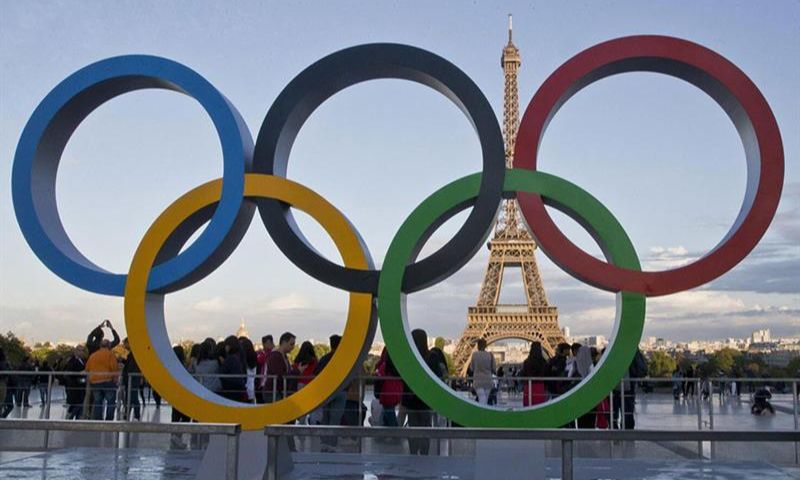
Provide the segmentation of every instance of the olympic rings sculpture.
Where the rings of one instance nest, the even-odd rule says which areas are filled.
[[[113,57],[84,67],[62,81],[39,104],[23,130],[14,159],[11,190],[18,223],[31,249],[53,273],[75,286],[96,293],[124,297],[125,321],[132,349],[148,381],[177,408],[200,421],[240,423],[245,430],[291,421],[320,406],[355,374],[371,344],[378,320],[388,349],[403,379],[433,410],[467,427],[557,427],[592,409],[625,375],[643,332],[646,297],[674,293],[702,285],[729,271],[755,247],[775,215],[782,189],[784,164],[781,136],[772,111],[760,91],[739,68],[715,52],[686,40],[662,36],[632,36],[600,43],[574,56],[550,75],[531,100],[521,121],[514,155],[517,168],[506,171],[503,141],[497,118],[483,93],[465,73],[444,59],[419,48],[393,44],[362,45],[336,52],[312,64],[289,83],[268,111],[255,142],[236,108],[202,76],[175,61],[144,55]],[[709,254],[688,265],[669,271],[642,272],[635,249],[617,219],[589,193],[563,179],[537,171],[538,148],[548,124],[561,106],[580,89],[607,76],[634,71],[658,72],[680,78],[702,89],[723,108],[739,131],[748,164],[747,189],[739,216],[724,239]],[[566,394],[540,405],[511,412],[479,405],[458,396],[430,372],[413,346],[405,310],[405,294],[432,286],[462,268],[488,237],[502,198],[517,197],[524,218],[544,253],[571,275],[596,287],[617,293],[618,307],[611,343],[596,370]],[[349,292],[350,302],[343,340],[330,365],[305,388],[273,404],[249,405],[228,400],[201,387],[180,364],[170,348],[163,310],[164,295],[194,284],[215,270],[236,249],[256,210],[279,248],[297,267],[322,282]],[[391,243],[381,270],[376,270],[364,242],[345,216],[319,195],[285,177],[291,146],[304,122],[327,98],[354,84],[377,78],[405,79],[427,85],[451,99],[467,116],[479,137],[483,161],[483,171],[451,182],[430,196],[404,222]],[[222,147],[223,176],[185,193],[156,219],[138,246],[127,274],[111,273],[94,264],[73,245],[61,223],[55,197],[55,180],[60,158],[73,131],[98,105],[127,92],[147,88],[171,89],[195,98],[211,117]],[[343,259],[343,266],[324,258],[308,244],[294,220],[290,206],[312,215],[332,238]],[[546,212],[545,204],[561,210],[583,225],[602,247],[606,263],[582,251],[564,236]],[[437,227],[468,206],[472,210],[457,234],[434,254],[417,261],[419,251]],[[208,221],[206,228],[182,251],[193,234]]]

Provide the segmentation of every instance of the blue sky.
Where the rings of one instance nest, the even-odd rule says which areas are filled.
[[[760,327],[782,335],[800,335],[800,100],[800,3],[787,1],[761,2],[435,2],[22,2],[0,1],[0,154],[0,288],[0,331],[12,330],[30,340],[79,340],[104,317],[123,327],[122,300],[80,291],[51,274],[29,250],[15,222],[10,192],[11,163],[20,132],[39,101],[63,78],[91,62],[119,54],[148,53],[177,60],[202,74],[236,105],[255,136],[266,112],[283,87],[307,65],[341,48],[369,42],[400,42],[427,49],[455,63],[479,85],[501,118],[503,82],[499,59],[506,37],[506,13],[514,13],[514,41],[521,50],[520,97],[522,109],[548,74],[573,55],[605,39],[644,33],[674,35],[705,45],[737,64],[759,86],[773,109],[783,135],[787,174],[778,215],[758,248],[736,268],[708,286],[650,301],[645,334],[677,339],[743,336]],[[606,204],[626,228],[646,266],[654,270],[672,267],[701,256],[724,236],[739,210],[745,186],[745,156],[733,126],[716,103],[692,86],[657,74],[628,74],[599,81],[572,98],[554,119],[543,141],[539,168],[579,184]],[[290,156],[289,176],[319,192],[346,214],[361,232],[379,265],[399,224],[425,197],[446,183],[480,169],[480,147],[467,121],[451,102],[423,86],[384,79],[351,87],[323,104],[306,123]],[[154,218],[184,191],[221,174],[220,148],[212,125],[197,103],[174,92],[142,91],[120,97],[100,107],[80,126],[67,147],[59,172],[57,196],[63,221],[75,244],[96,263],[117,272],[125,272],[139,240]],[[167,298],[168,330],[175,339],[232,333],[243,317],[253,337],[290,329],[303,338],[321,339],[343,328],[347,294],[309,279],[279,253],[256,216],[244,241],[226,263],[203,281]],[[475,302],[488,255],[483,248],[467,266],[444,283],[409,297],[410,323],[435,335],[458,337],[465,323],[466,308]],[[579,334],[610,334],[615,298],[570,278],[540,254],[539,261],[549,298],[560,309],[561,323]],[[301,217],[301,226],[318,249],[332,258],[339,258],[316,224]],[[565,217],[556,220],[578,244],[598,254],[587,234]],[[438,230],[423,253],[445,242],[465,217],[460,215]],[[519,277],[509,276],[503,300],[520,300]]]

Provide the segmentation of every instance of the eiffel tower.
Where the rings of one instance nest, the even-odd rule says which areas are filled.
[[[457,372],[466,373],[470,357],[478,339],[483,338],[490,344],[498,340],[514,338],[541,342],[543,347],[550,355],[554,354],[557,344],[566,341],[559,327],[557,307],[549,305],[543,286],[535,256],[537,245],[527,227],[520,219],[517,200],[504,200],[503,208],[495,226],[494,234],[488,245],[490,252],[489,262],[476,305],[468,308],[467,325],[454,352],[453,361]],[[503,50],[501,61],[505,79],[503,129],[505,145],[506,168],[513,168],[513,154],[519,121],[517,72],[521,64],[519,51],[512,41],[512,20],[509,14],[508,42]],[[521,271],[527,303],[518,305],[498,305],[505,267],[518,267]]]

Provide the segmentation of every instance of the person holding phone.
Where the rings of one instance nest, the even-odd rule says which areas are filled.
[[[117,332],[114,328],[109,320],[106,319],[88,334],[86,345],[89,355],[99,350],[105,335],[103,329],[108,328],[112,331],[113,339],[110,343],[109,349],[112,349],[120,344],[120,338]]]

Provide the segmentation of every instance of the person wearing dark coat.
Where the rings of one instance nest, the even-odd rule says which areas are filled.
[[[231,400],[242,402],[246,401],[246,372],[245,367],[241,359],[241,347],[237,337],[231,335],[224,340],[225,357],[220,368],[221,380],[221,390],[220,395]],[[239,375],[233,377],[227,375]]]
[[[141,371],[131,349],[127,337],[123,342],[124,346],[129,352],[124,364],[122,372],[122,382],[124,394],[130,396],[127,399],[128,406],[132,412],[134,420],[141,420],[140,391],[142,388],[142,379]],[[130,418],[130,412],[126,412],[126,419]]]
[[[86,389],[86,376],[82,375],[65,375],[63,379],[66,395],[66,401],[68,406],[66,419],[81,419],[83,412],[83,406]],[[85,372],[85,358],[86,348],[79,344],[73,351],[72,355],[65,365],[64,372],[71,373]]]
[[[409,386],[404,382],[404,392],[401,401],[407,412],[408,424],[411,427],[432,427],[432,414],[429,406],[411,390]],[[412,331],[412,336],[415,345],[424,360],[436,377],[441,378],[445,376],[446,372],[442,371],[442,366],[437,355],[432,355],[428,349],[427,334],[423,329],[416,329]],[[427,455],[429,452],[429,439],[425,438],[408,439],[409,445],[409,451],[411,455]]]
[[[547,377],[565,377],[567,369],[567,361],[571,351],[571,346],[566,343],[562,343],[557,346],[556,353],[548,362],[545,369]],[[554,397],[563,394],[567,389],[569,383],[562,381],[547,381],[545,387]]]

